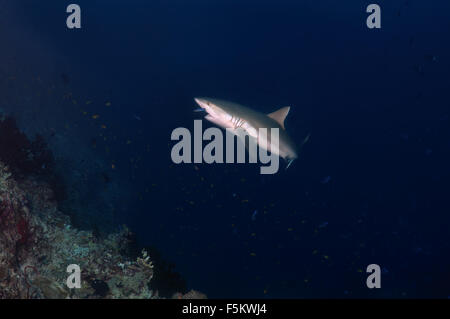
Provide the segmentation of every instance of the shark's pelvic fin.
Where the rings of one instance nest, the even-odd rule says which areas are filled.
[[[285,129],[284,122],[289,112],[290,108],[291,107],[287,106],[280,109],[267,115],[269,117],[278,122],[283,129]]]

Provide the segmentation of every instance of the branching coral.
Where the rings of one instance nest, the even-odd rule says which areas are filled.
[[[9,178],[11,175],[7,166],[0,162],[0,192],[2,192],[6,191],[7,187],[7,182]]]

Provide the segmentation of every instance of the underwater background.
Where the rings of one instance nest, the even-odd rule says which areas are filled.
[[[366,25],[368,1],[248,1],[244,0],[186,1],[129,1],[78,0],[82,13],[82,29],[70,30],[65,26],[67,1],[0,0],[0,112],[12,115],[26,135],[42,134],[52,151],[66,194],[59,204],[61,211],[70,216],[74,226],[106,235],[126,224],[136,237],[136,246],[148,249],[149,255],[164,260],[165,273],[158,278],[167,293],[195,288],[211,298],[376,298],[450,297],[450,171],[448,165],[450,158],[450,3],[446,1],[376,1],[382,7],[382,29],[370,30]],[[285,128],[299,144],[309,132],[311,136],[297,161],[274,175],[260,175],[257,164],[172,164],[170,132],[177,127],[193,128],[194,119],[200,119],[193,97],[208,96],[237,102],[267,113],[289,104],[291,108]],[[382,289],[366,288],[366,266],[373,263],[382,266]]]

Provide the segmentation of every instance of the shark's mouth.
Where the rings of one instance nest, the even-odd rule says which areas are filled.
[[[228,123],[231,119],[233,117],[218,107],[207,101],[202,99],[196,98],[195,100],[200,107],[206,112],[209,114],[205,117],[205,118],[213,123],[225,128],[233,127]]]
[[[241,128],[249,133],[251,136],[256,137],[256,135],[252,134],[254,130],[251,129],[251,127],[246,120],[241,118],[237,116],[233,116],[214,104],[202,99],[196,98],[195,100],[198,104],[204,111],[208,113],[205,117],[205,119],[225,129],[230,129],[235,130]]]

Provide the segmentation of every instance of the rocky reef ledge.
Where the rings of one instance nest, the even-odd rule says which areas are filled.
[[[77,230],[71,226],[69,217],[59,211],[53,190],[48,184],[33,178],[16,178],[6,165],[0,162],[0,298],[146,298],[159,299],[158,292],[152,289],[151,283],[154,273],[151,258],[144,249],[139,258],[131,259],[127,253],[132,238],[131,233],[125,226],[117,233],[109,235],[105,238],[99,238],[94,232]],[[78,265],[81,272],[81,288],[69,289],[66,283],[70,275],[67,271],[67,267],[73,264]],[[182,299],[207,298],[203,294],[193,291],[183,294],[175,294],[172,298]]]

